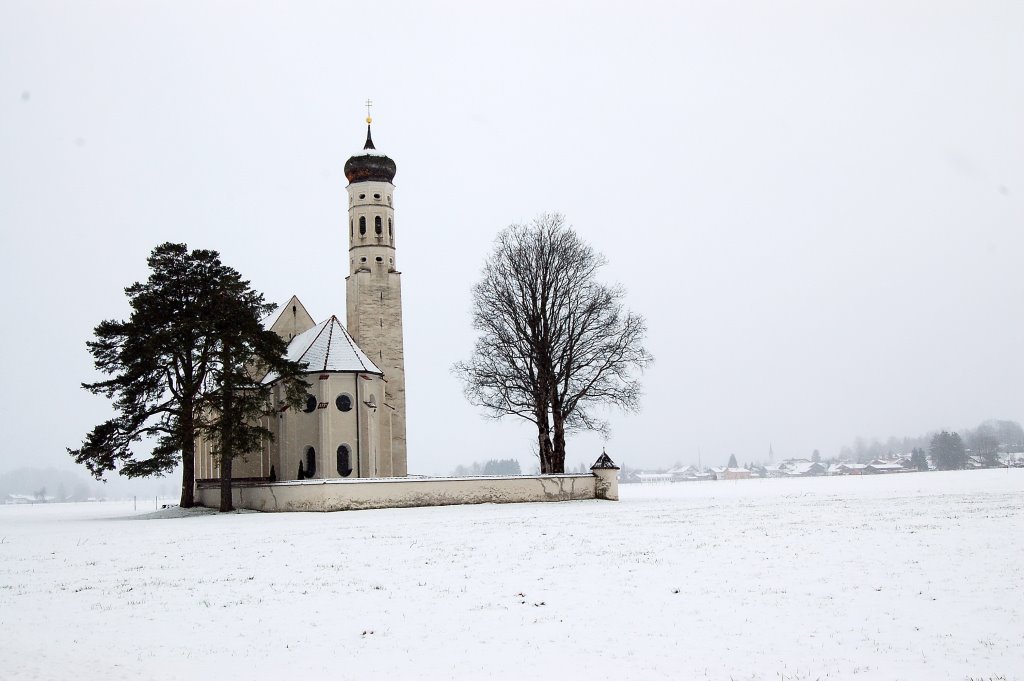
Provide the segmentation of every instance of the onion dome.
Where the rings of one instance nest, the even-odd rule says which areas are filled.
[[[397,170],[395,162],[385,155],[376,150],[373,143],[368,119],[366,142],[362,151],[349,158],[344,167],[345,175],[350,183],[369,181],[376,181],[392,183]]]

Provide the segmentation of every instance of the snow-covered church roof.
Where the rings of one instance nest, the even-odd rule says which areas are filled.
[[[290,341],[286,355],[287,359],[307,364],[306,373],[331,372],[360,372],[380,374],[384,374],[358,347],[336,316],[332,316],[328,319],[298,335]],[[270,383],[277,379],[277,373],[271,372],[263,379],[263,383]]]
[[[272,312],[261,320],[261,324],[265,329],[270,330],[279,319],[287,308],[291,300],[280,305]]]

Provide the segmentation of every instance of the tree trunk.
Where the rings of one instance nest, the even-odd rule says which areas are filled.
[[[232,496],[232,471],[233,457],[226,450],[221,453],[220,505],[219,512],[229,512],[234,510]]]
[[[553,468],[552,473],[560,474],[564,473],[565,453],[565,439],[564,416],[558,408],[552,410],[553,423],[554,427],[554,437],[552,457]]]
[[[538,427],[538,441],[540,453],[540,464],[541,474],[548,474],[552,473],[553,456],[552,445],[547,426]]]
[[[233,387],[230,380],[225,380],[223,387],[223,399],[221,417],[221,442],[220,455],[221,459],[220,474],[220,512],[226,512],[233,511],[232,492],[233,441],[234,401]],[[227,362],[224,366],[230,366]]]
[[[539,404],[535,413],[538,430],[538,446],[540,461],[540,470],[541,474],[550,474],[552,471],[552,445],[549,426],[548,415],[546,404],[543,404],[543,410]]]
[[[195,442],[194,421],[190,404],[184,411],[186,415],[183,419],[181,426],[182,430],[182,479],[181,494],[179,506],[183,508],[192,508],[194,504],[195,470]]]

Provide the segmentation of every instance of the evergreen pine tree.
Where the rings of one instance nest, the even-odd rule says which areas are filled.
[[[220,511],[233,511],[231,484],[233,459],[244,453],[257,450],[264,439],[273,439],[273,433],[262,424],[263,418],[274,413],[272,394],[273,385],[281,385],[285,402],[297,407],[305,396],[308,385],[302,377],[302,366],[285,359],[287,343],[275,333],[263,327],[261,320],[274,306],[265,304],[263,296],[249,288],[249,282],[237,277],[226,282],[214,300],[217,347],[212,359],[209,381],[213,388],[203,430],[220,456]],[[273,383],[261,381],[268,374],[274,377]],[[311,477],[313,462],[309,461],[308,473]]]
[[[966,468],[967,458],[965,448],[959,435],[955,432],[951,433],[943,431],[933,437],[930,444],[930,451],[931,457],[937,469],[942,470],[954,470]]]
[[[911,458],[910,464],[919,471],[928,471],[929,469],[926,455],[924,450],[920,448],[913,448]]]
[[[224,265],[215,251],[189,250],[186,244],[166,243],[156,247],[148,258],[149,276],[145,283],[136,283],[125,290],[132,312],[127,320],[105,320],[94,329],[95,339],[86,343],[97,370],[111,378],[82,386],[113,401],[116,416],[95,427],[86,437],[80,448],[67,451],[97,479],[113,469],[128,477],[162,475],[182,463],[181,507],[194,506],[195,438],[215,425],[206,421],[210,414],[225,413],[214,408],[225,377],[215,375],[231,333],[238,330],[239,305],[248,312],[266,309],[261,296],[251,291],[236,270]],[[134,445],[147,438],[157,438],[147,458],[139,458]],[[255,359],[245,354],[253,346],[240,343],[233,361],[243,363]],[[257,357],[270,363],[280,361],[280,352],[276,358]],[[297,367],[288,367],[286,373],[291,376]]]

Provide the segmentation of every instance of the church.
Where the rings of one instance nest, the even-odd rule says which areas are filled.
[[[348,183],[348,266],[345,325],[334,315],[317,323],[295,295],[264,320],[264,325],[288,341],[287,358],[306,365],[306,380],[310,385],[304,404],[297,410],[283,403],[280,387],[273,387],[274,412],[263,423],[275,436],[264,442],[260,452],[251,452],[233,463],[232,477],[239,482],[361,478],[402,477],[407,476],[406,411],[401,292],[401,274],[397,268],[393,181],[398,167],[392,159],[376,150],[371,135],[372,120],[368,115],[364,149],[351,156],[343,167]],[[208,480],[219,477],[219,464],[210,442],[199,438],[196,450],[196,478]],[[268,373],[261,382],[273,385],[277,376]]]

